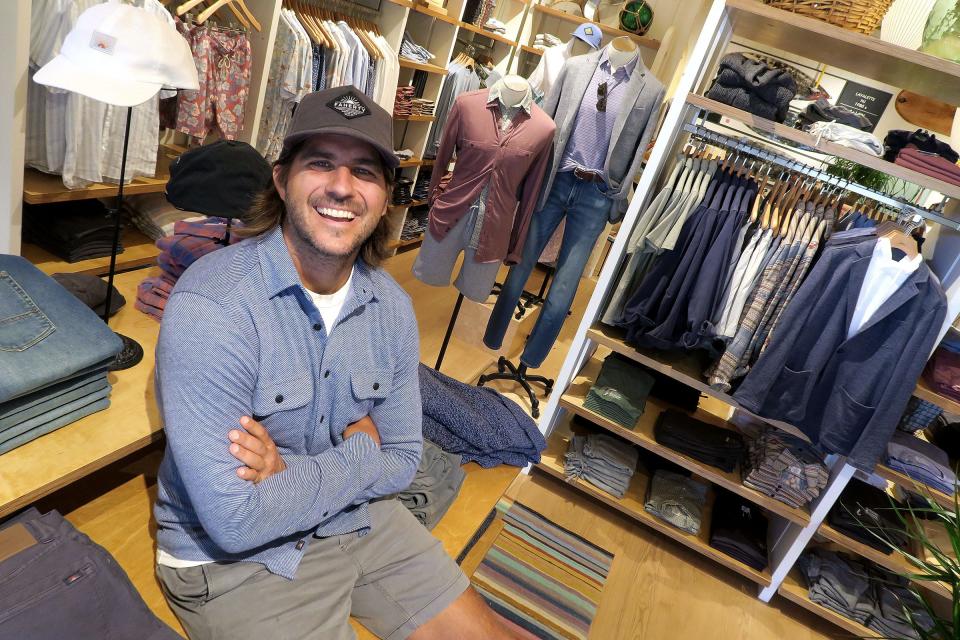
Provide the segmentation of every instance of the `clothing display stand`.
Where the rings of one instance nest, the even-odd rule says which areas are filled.
[[[499,380],[509,380],[517,383],[526,391],[531,403],[531,414],[534,419],[539,418],[539,401],[531,386],[531,383],[543,384],[545,388],[545,395],[549,395],[553,390],[554,380],[538,375],[527,375],[527,365],[522,363],[517,367],[504,356],[500,356],[498,360],[498,373],[481,375],[476,386],[483,386],[488,382]]]
[[[465,296],[461,293],[458,296],[448,325],[434,369],[439,372],[441,366],[457,319]]]

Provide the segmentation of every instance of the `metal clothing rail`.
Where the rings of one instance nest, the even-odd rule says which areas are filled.
[[[737,138],[732,137],[695,124],[685,123],[683,126],[684,130],[709,142],[714,142],[725,147],[748,154],[761,160],[771,162],[782,167],[868,198],[897,210],[906,215],[915,215],[955,230],[960,230],[960,221],[950,219],[937,212],[922,208],[900,199],[833,175],[804,163],[761,148]]]

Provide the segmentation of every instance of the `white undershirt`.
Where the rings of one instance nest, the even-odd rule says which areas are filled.
[[[847,333],[848,339],[857,334],[883,304],[907,279],[910,275],[918,269],[923,257],[919,254],[912,259],[905,256],[899,260],[893,260],[891,246],[889,238],[880,237],[877,241],[859,293],[851,324]]]
[[[353,275],[352,271],[347,281],[341,288],[332,294],[324,295],[307,290],[313,302],[323,319],[323,323],[328,336],[331,328],[337,319],[347,299]],[[173,568],[188,568],[207,564],[214,561],[195,561],[179,559],[158,548],[157,555],[157,564]]]

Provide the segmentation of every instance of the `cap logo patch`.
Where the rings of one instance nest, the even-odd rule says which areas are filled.
[[[117,41],[116,37],[97,31],[93,31],[89,47],[93,49],[109,55],[113,55]]]
[[[594,33],[592,27],[587,27],[584,29],[584,33],[587,35],[592,36]]]
[[[327,106],[338,112],[348,119],[352,119],[370,114],[369,110],[354,93],[346,93],[332,100]]]

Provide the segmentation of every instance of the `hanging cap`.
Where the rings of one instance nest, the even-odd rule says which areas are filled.
[[[598,49],[600,46],[602,38],[602,33],[600,29],[597,25],[590,23],[583,23],[576,28],[576,29],[571,35],[580,39],[589,45],[592,49]]]
[[[74,27],[66,36],[58,55],[34,74],[34,82],[71,91],[108,104],[123,106],[133,106],[143,103],[165,87],[195,90],[199,88],[197,69],[186,40],[168,23],[148,10],[121,3],[108,2],[91,7],[80,15]]]
[[[165,190],[166,199],[177,208],[213,216],[244,219],[252,204],[254,196],[267,186],[272,177],[271,167],[259,152],[247,143],[240,141],[222,140],[191,149],[179,156],[170,166],[170,177]]]

